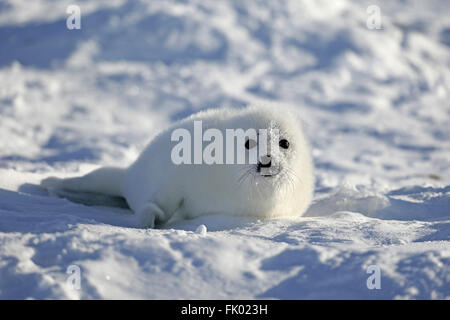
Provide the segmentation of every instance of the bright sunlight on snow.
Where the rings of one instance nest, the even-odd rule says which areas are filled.
[[[450,299],[450,21],[446,0],[365,1],[318,1],[314,0],[256,1],[125,1],[95,1],[5,0],[0,2],[0,299],[131,299],[210,299],[267,298],[290,299]],[[208,216],[174,223],[158,229],[138,229],[128,209],[83,205],[50,196],[38,184],[47,176],[74,177],[105,165],[126,166],[133,162],[150,139],[171,123],[200,110],[221,106],[239,107],[266,102],[298,108],[313,151],[316,181],[314,202],[303,218],[262,220],[223,216]],[[67,29],[67,6],[77,4],[81,10],[81,29]],[[368,285],[374,265],[380,272],[379,287]],[[68,280],[75,265],[82,278],[78,288]],[[381,25],[373,26],[371,5],[380,9]]]

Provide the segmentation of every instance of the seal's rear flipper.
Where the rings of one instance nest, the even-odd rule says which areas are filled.
[[[124,197],[117,196],[113,196],[99,193],[87,192],[74,191],[62,189],[57,187],[50,187],[48,182],[40,184],[45,188],[50,196],[58,197],[67,199],[70,201],[90,206],[104,206],[124,208],[129,209],[129,207]],[[52,179],[59,179],[57,178],[49,178]],[[45,181],[49,179],[43,180]]]
[[[41,181],[41,182],[40,186],[48,191],[49,195],[53,195],[58,196],[55,194],[53,194],[54,190],[61,189],[62,187],[62,179],[55,177],[50,177]]]
[[[117,196],[112,196],[98,193],[80,192],[75,192],[64,190],[57,190],[57,196],[60,197],[65,198],[73,202],[91,206],[106,206],[124,208],[129,209],[129,207],[125,199],[125,198]]]
[[[100,168],[84,176],[64,179],[53,177],[48,178],[41,181],[41,186],[48,191],[49,195],[59,197],[66,198],[71,201],[88,205],[100,205],[127,208],[129,207],[124,197],[122,196],[121,189],[124,172],[124,169],[116,168]]]

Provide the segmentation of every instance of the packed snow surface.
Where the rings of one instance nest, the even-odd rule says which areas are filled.
[[[67,8],[73,1],[27,0],[4,0],[0,2],[0,298],[33,299],[145,298],[154,299],[196,298],[365,299],[450,299],[450,25],[448,1],[319,1],[315,0],[257,1],[75,1],[81,10],[81,30],[66,29]],[[305,216],[292,219],[259,220],[224,216],[207,216],[148,230],[136,228],[132,213],[125,209],[83,205],[48,196],[38,185],[40,180],[51,175],[62,177],[79,175],[103,165],[128,166],[153,136],[174,121],[205,108],[221,106],[240,107],[252,103],[296,106],[301,114],[312,146],[317,178],[315,201]],[[372,5],[379,6],[382,24],[379,29],[368,28],[374,13]]]

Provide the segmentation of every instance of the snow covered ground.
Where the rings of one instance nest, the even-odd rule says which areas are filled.
[[[450,27],[448,4],[446,0],[370,1],[327,0],[257,1],[95,1],[1,0],[0,5],[0,299],[84,298],[241,298],[450,299]],[[265,221],[219,216],[204,217],[153,230],[136,229],[130,212],[120,208],[88,207],[48,196],[37,184],[48,175],[69,176],[82,174],[102,165],[125,166],[133,161],[151,137],[171,122],[204,108],[220,106],[239,106],[266,101],[296,106],[303,115],[306,130],[313,147],[317,180],[315,201],[304,218]],[[76,3],[81,9],[81,30],[66,29],[66,7]],[[381,29],[369,29],[366,24],[372,4],[381,8]],[[381,289],[368,289],[366,280],[374,275],[369,265],[380,269]],[[81,289],[67,281],[74,266],[80,267]]]

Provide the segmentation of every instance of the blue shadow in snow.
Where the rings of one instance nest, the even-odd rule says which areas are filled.
[[[172,16],[164,13],[157,13],[146,16],[134,23],[124,23],[129,14],[141,10],[139,4],[130,2],[117,9],[105,9],[81,17],[81,30],[68,30],[66,26],[66,18],[53,22],[30,23],[22,26],[6,26],[0,27],[0,67],[5,66],[17,61],[24,65],[40,68],[49,68],[58,66],[71,56],[82,42],[93,40],[98,44],[100,50],[96,57],[97,60],[122,60],[146,62],[159,61],[167,64],[176,63],[187,63],[197,60],[223,60],[227,54],[228,44],[224,35],[216,29],[208,29],[208,39],[203,39],[199,30],[205,27],[193,20],[183,17]]]

